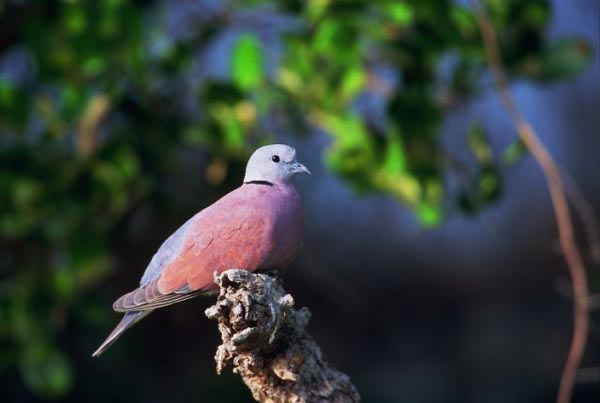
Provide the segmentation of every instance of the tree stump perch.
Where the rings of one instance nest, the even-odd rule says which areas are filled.
[[[205,312],[209,318],[217,320],[222,340],[215,357],[218,373],[229,366],[233,367],[233,372],[240,375],[256,400],[260,402],[290,402],[294,403],[333,402],[351,403],[360,401],[358,393],[348,376],[333,368],[325,359],[319,347],[306,330],[311,314],[307,308],[295,309],[293,297],[286,293],[277,274],[257,274],[243,270],[233,269],[215,275],[215,282],[221,289],[216,303]]]

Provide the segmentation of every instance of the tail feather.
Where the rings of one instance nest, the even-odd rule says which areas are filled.
[[[145,311],[133,311],[125,313],[123,318],[109,335],[106,339],[92,355],[93,357],[97,357],[109,348],[124,332],[130,328],[136,323],[152,312],[152,310],[147,310]]]

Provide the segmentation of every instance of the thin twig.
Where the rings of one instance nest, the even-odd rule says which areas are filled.
[[[570,349],[563,371],[557,397],[557,403],[569,403],[575,382],[577,373],[587,342],[588,326],[588,287],[585,267],[574,237],[573,226],[564,187],[559,170],[551,155],[541,141],[533,128],[523,116],[516,105],[508,89],[508,83],[503,68],[498,47],[498,41],[493,27],[487,15],[477,0],[472,0],[480,28],[487,58],[493,74],[497,90],[503,104],[517,129],[518,134],[543,171],[549,190],[558,228],[560,246],[566,260],[572,282],[574,319],[573,337]]]

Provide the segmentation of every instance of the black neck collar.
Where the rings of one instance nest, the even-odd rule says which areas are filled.
[[[256,180],[252,181],[244,182],[244,184],[254,184],[259,185],[274,186],[274,184],[268,181],[260,180]]]

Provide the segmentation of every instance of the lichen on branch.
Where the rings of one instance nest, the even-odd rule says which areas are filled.
[[[252,273],[244,270],[232,269],[215,276],[215,282],[221,288],[216,304],[206,310],[206,315],[211,319],[217,320],[223,343],[216,352],[217,373],[230,366],[240,375],[256,400],[262,402],[338,402],[351,403],[360,401],[358,393],[348,376],[335,369],[327,362],[315,341],[306,331],[311,315],[307,308],[295,309],[293,297],[285,292],[277,273],[261,274]]]

